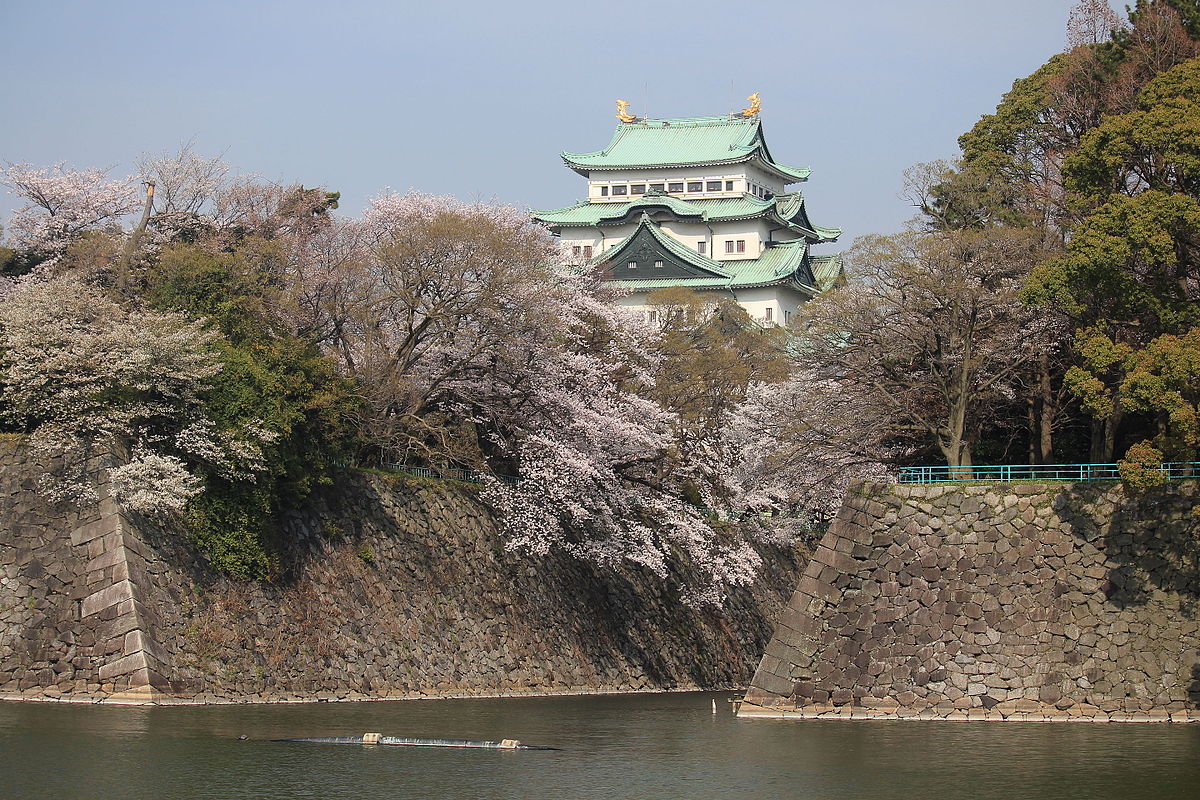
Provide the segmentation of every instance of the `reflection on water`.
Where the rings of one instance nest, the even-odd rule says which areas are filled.
[[[0,702],[0,798],[394,798],[854,798],[1120,798],[1193,799],[1200,794],[1200,725],[1046,723],[736,720],[724,695],[695,694],[249,706],[127,708]],[[358,735],[369,730],[397,736],[493,740],[508,738],[563,748],[560,752],[338,746],[271,742],[271,738]],[[711,714],[711,698],[717,697],[718,715]]]

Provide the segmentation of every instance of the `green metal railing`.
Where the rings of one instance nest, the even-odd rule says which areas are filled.
[[[386,470],[424,478],[446,480],[454,480],[475,483],[483,483],[486,477],[492,477],[505,484],[516,485],[519,481],[518,477],[458,468],[436,468],[413,466],[395,462],[380,462],[380,468]]]
[[[932,466],[902,467],[899,471],[899,484],[919,484],[978,481],[989,482],[1036,481],[1084,482],[1113,481],[1121,479],[1118,464],[1063,464],[1037,465],[1020,464],[1016,465],[978,465],[967,467]],[[1200,462],[1172,462],[1158,465],[1157,469],[1164,473],[1167,480],[1200,477]]]

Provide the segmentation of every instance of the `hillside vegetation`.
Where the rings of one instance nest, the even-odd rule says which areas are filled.
[[[821,527],[852,477],[882,477],[903,463],[1121,462],[1129,482],[1152,483],[1160,461],[1196,461],[1200,438],[1200,7],[1195,0],[1140,0],[1124,20],[1098,0],[1084,0],[1071,15],[1069,48],[1015,86],[962,140],[959,160],[914,167],[907,188],[920,214],[902,234],[863,237],[848,253],[849,281],[808,303],[789,329],[760,325],[728,298],[671,290],[654,296],[656,326],[621,310],[593,271],[560,269],[555,239],[518,209],[413,193],[376,196],[360,219],[339,215],[336,191],[262,181],[188,149],[144,158],[129,178],[94,170],[8,164],[0,179],[21,200],[0,253],[0,421],[56,463],[39,488],[57,502],[94,502],[86,466],[97,451],[120,453],[112,478],[116,499],[130,512],[178,520],[214,569],[245,580],[277,574],[278,518],[345,467],[459,467],[520,480],[484,479],[483,496],[501,520],[508,547],[535,557],[557,550],[602,566],[633,562],[664,576],[671,561],[691,564],[678,591],[689,603],[719,603],[725,587],[749,583],[761,563],[751,541],[787,544]]]

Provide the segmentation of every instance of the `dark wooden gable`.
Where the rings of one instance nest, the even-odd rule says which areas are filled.
[[[613,251],[603,264],[602,271],[606,280],[628,280],[670,278],[675,279],[723,277],[718,273],[711,271],[689,261],[659,241],[646,224],[642,224],[624,245]],[[682,249],[686,246],[679,243],[678,248]]]

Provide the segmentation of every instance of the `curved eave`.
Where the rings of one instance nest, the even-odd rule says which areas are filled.
[[[811,175],[811,168],[793,167],[776,163],[768,158],[759,158],[762,169],[783,179],[786,184],[790,184],[806,182]]]
[[[614,171],[693,168],[742,164],[755,161],[760,169],[782,179],[788,185],[807,181],[811,174],[811,168],[792,167],[780,164],[763,157],[758,151],[727,159],[714,159],[698,161],[655,163],[609,164],[591,164],[573,159],[584,157],[577,154],[560,153],[565,165],[584,177],[589,177],[593,171]]]
[[[627,224],[635,214],[654,211],[665,212],[673,216],[676,221],[703,222],[709,219],[708,210],[697,207],[685,200],[661,194],[642,196],[625,204],[594,204],[602,207],[614,207],[613,213],[601,213],[596,220],[597,226],[611,226]]]
[[[576,221],[568,219],[557,219],[555,215],[560,215],[586,208],[591,204],[585,201],[581,201],[570,206],[554,209],[529,209],[528,212],[533,220],[555,227],[574,226],[589,226],[593,223],[587,221]]]
[[[798,192],[789,195],[777,197],[772,219],[807,239],[814,244],[833,242],[841,235],[842,230],[838,228],[823,227],[814,225],[809,218],[803,197]]]
[[[754,153],[743,155],[728,159],[717,159],[671,163],[593,164],[575,161],[570,158],[574,154],[560,153],[566,165],[586,178],[594,171],[614,171],[648,169],[690,168],[710,166],[721,166],[748,162],[755,157]]]
[[[748,196],[736,198],[712,198],[696,200],[686,200],[675,198],[657,199],[647,196],[622,203],[595,203],[583,202],[557,209],[529,211],[533,218],[556,229],[610,227],[628,224],[633,213],[646,210],[669,213],[678,222],[727,222],[771,218],[774,201],[764,201]],[[727,209],[731,206],[735,208],[742,204],[749,206],[740,213],[729,213]],[[780,227],[788,227],[786,220],[775,220]],[[586,217],[579,213],[589,212]]]
[[[760,123],[755,128],[755,138],[757,142],[757,154],[762,162],[765,169],[775,173],[784,179],[786,183],[806,182],[812,173],[810,168],[793,167],[777,163],[772,156]]]
[[[799,224],[793,220],[788,220],[776,214],[771,214],[770,219],[781,227],[799,235],[813,244],[822,244],[836,241],[842,232],[841,229],[833,229]]]

